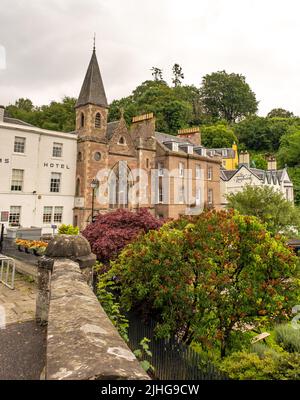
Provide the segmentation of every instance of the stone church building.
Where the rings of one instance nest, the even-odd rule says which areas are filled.
[[[176,218],[181,215],[196,212],[199,207],[220,207],[220,158],[206,155],[206,149],[201,146],[200,132],[198,128],[182,130],[175,136],[157,132],[155,128],[155,117],[151,114],[134,117],[129,129],[122,114],[119,121],[108,122],[108,104],[95,50],[94,48],[76,106],[77,160],[74,223],[82,228],[99,212],[104,212],[117,208],[137,209],[141,207],[147,207],[157,216],[163,218]],[[94,189],[90,186],[93,182]]]

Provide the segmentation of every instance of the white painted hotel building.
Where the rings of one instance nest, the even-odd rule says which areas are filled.
[[[75,185],[77,134],[50,131],[38,128],[18,120],[4,117],[4,108],[0,106],[0,224],[3,223],[6,229],[10,226],[37,227],[42,227],[42,233],[53,233],[52,225],[73,224],[73,216]]]

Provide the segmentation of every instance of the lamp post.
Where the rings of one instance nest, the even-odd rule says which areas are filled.
[[[97,188],[98,184],[99,183],[97,179],[93,179],[91,183],[92,193],[92,211],[91,218],[93,224],[94,221],[94,205],[95,189]]]

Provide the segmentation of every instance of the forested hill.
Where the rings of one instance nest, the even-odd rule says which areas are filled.
[[[135,88],[129,96],[118,100],[114,100],[110,105],[109,116],[110,121],[118,119],[122,108],[128,125],[133,117],[139,114],[153,112],[156,118],[156,127],[158,131],[175,134],[178,129],[200,125],[203,145],[209,147],[230,147],[234,141],[238,143],[240,150],[248,150],[251,154],[252,165],[261,168],[266,168],[265,154],[275,154],[277,158],[279,167],[288,166],[290,175],[294,183],[296,202],[300,205],[300,118],[295,116],[290,112],[281,108],[271,110],[265,118],[256,116],[258,102],[254,93],[242,75],[220,71],[204,76],[199,87],[183,84],[184,75],[180,66],[176,63],[173,68],[173,77],[171,86],[163,78],[162,70],[152,67],[152,79],[144,82]],[[22,98],[6,108],[6,112],[9,116],[20,119],[42,128],[67,132],[75,130],[75,98],[65,97],[60,101],[54,101],[47,105],[36,107],[31,100]]]

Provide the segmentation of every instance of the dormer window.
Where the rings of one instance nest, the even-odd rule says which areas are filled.
[[[119,142],[118,143],[122,145],[125,145],[126,143],[125,138],[124,137],[120,137]]]
[[[95,117],[95,128],[100,128],[101,126],[101,114],[98,112]]]
[[[81,128],[83,128],[85,123],[85,120],[84,113],[81,113],[80,120],[80,124]]]
[[[178,151],[178,143],[174,142],[172,142],[172,150],[174,151]]]

